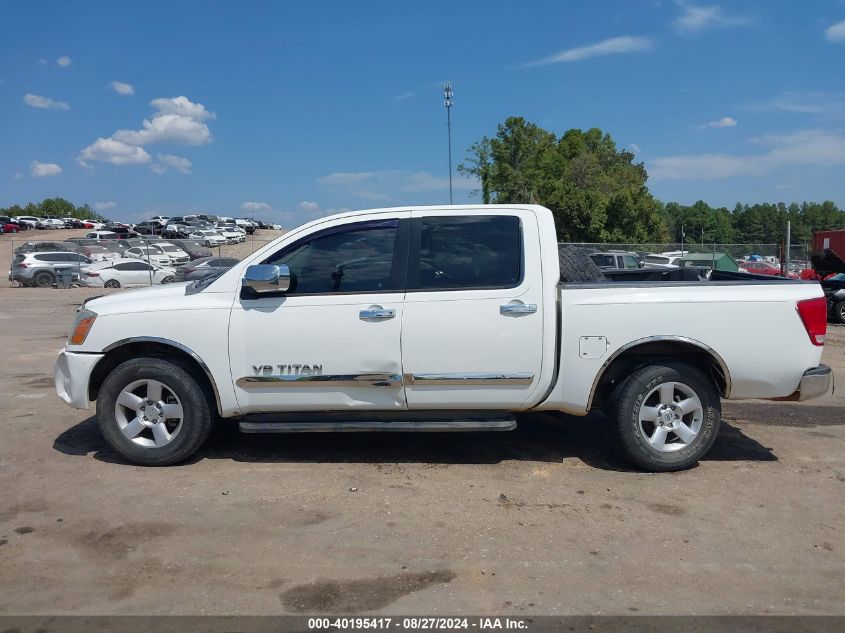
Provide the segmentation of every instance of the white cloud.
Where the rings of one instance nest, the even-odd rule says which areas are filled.
[[[15,172],[12,177],[13,179],[18,180],[22,179],[24,176],[24,174],[20,172]]]
[[[522,64],[521,67],[530,67],[556,63],[577,61],[597,56],[647,51],[653,48],[653,42],[650,38],[635,36],[621,36],[601,41],[590,45],[564,50],[544,58]]]
[[[845,21],[841,21],[828,27],[825,32],[825,36],[829,41],[837,43],[845,43]]]
[[[318,203],[311,201],[301,201],[297,206],[301,209],[305,211],[311,212],[315,212],[319,211],[320,207]]]
[[[151,157],[142,146],[147,144],[162,143],[197,145],[210,143],[212,139],[211,132],[204,121],[216,117],[201,104],[192,102],[184,96],[154,99],[151,103],[158,110],[151,119],[145,119],[140,130],[118,130],[109,138],[100,138],[81,152],[77,160],[84,165],[90,160],[98,160],[118,165],[150,163]],[[150,167],[156,173],[164,173],[169,168],[175,168],[182,173],[190,173],[191,163],[186,159],[168,154],[158,154],[159,162]]]
[[[53,163],[42,163],[38,161],[32,161],[30,165],[30,173],[32,177],[45,177],[56,176],[62,173],[62,169],[60,165]]]
[[[751,140],[753,144],[766,147],[766,151],[752,154],[732,155],[717,153],[663,157],[651,161],[648,166],[649,175],[655,180],[707,180],[727,178],[738,176],[760,176],[781,168],[790,168],[800,166],[812,166],[825,167],[845,165],[845,137],[841,133],[821,130],[802,130],[790,134],[768,135]]]
[[[43,109],[67,110],[71,109],[68,103],[61,101],[55,100],[45,97],[28,93],[23,98],[24,103],[32,107]]]
[[[716,128],[736,127],[738,123],[737,120],[729,116],[725,116],[720,119],[709,122],[699,127]]]
[[[181,173],[188,175],[192,173],[192,165],[191,161],[185,158],[169,154],[160,153],[156,155],[158,162],[149,166],[154,173],[163,174],[167,172],[169,168],[175,169]]]
[[[127,96],[134,94],[134,87],[130,84],[115,80],[110,83],[111,89],[118,94]]]
[[[202,104],[194,103],[186,98],[181,97],[155,99],[150,103],[159,110],[152,118],[143,120],[141,130],[118,130],[112,135],[114,139],[132,145],[143,145],[164,142],[181,144],[198,145],[210,143],[213,136],[204,120],[214,118],[214,114],[207,111]]]
[[[240,207],[242,211],[249,212],[267,212],[272,211],[272,207],[268,203],[262,202],[248,202],[241,203]]]
[[[99,201],[93,203],[94,209],[98,211],[107,211],[115,209],[117,207],[117,203],[113,201]]]
[[[413,91],[404,91],[392,97],[392,101],[401,101],[406,100],[412,98],[417,94]]]
[[[68,67],[72,62],[71,58],[67,56],[60,56],[56,61],[57,65],[63,68]]]
[[[396,170],[384,170],[368,172],[336,172],[319,178],[318,183],[338,188],[359,198],[369,200],[390,200],[396,194],[448,191],[449,183],[448,176],[436,176],[426,171]],[[472,190],[478,187],[477,181],[459,177],[453,179],[453,190]]]
[[[41,58],[37,60],[37,63],[41,65],[45,65],[48,63],[47,59],[43,58]]]
[[[83,166],[88,166],[87,161],[98,161],[105,162],[115,165],[131,165],[148,163],[151,159],[150,155],[142,148],[122,142],[113,138],[104,138],[100,137],[92,144],[82,150],[77,159]]]
[[[683,13],[673,22],[677,30],[686,33],[696,33],[709,28],[747,25],[750,21],[749,17],[729,15],[725,13],[719,5],[698,6],[681,0],[677,0],[677,4],[683,9]]]
[[[633,151],[637,153],[641,153],[641,149],[640,146],[635,143],[630,143],[629,146]]]
[[[790,92],[780,94],[765,101],[748,104],[745,108],[752,111],[774,111],[798,114],[807,114],[838,119],[845,118],[845,93],[832,91]]]

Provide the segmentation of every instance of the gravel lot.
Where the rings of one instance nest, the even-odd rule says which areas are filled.
[[[195,462],[154,470],[123,464],[103,443],[90,412],[72,410],[55,398],[51,366],[78,304],[93,291],[0,288],[0,539],[0,614],[252,614],[357,612],[451,614],[845,614],[845,505],[845,399],[841,392],[808,404],[726,403],[722,433],[709,457],[693,470],[672,474],[648,474],[632,470],[608,451],[600,417],[526,416],[512,434],[242,436],[230,425],[220,425]],[[835,368],[837,384],[845,386],[845,328],[832,326],[823,361]],[[0,239],[0,261],[10,261],[9,238]]]

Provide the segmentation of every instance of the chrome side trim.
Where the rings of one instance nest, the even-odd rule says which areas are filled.
[[[297,374],[263,375],[241,377],[236,380],[236,385],[245,390],[271,388],[337,386],[358,387],[367,387],[394,386],[402,384],[402,378],[399,374],[377,373],[369,374],[329,375],[301,375]]]
[[[214,393],[218,414],[223,410],[219,393],[216,383],[210,370],[203,360],[194,352],[185,346],[175,341],[169,339],[157,337],[133,337],[119,340],[105,347],[102,352],[104,354],[127,344],[136,343],[157,343],[173,347],[187,354],[199,364],[205,373],[212,387]]]
[[[508,385],[528,385],[532,383],[534,378],[534,372],[490,373],[475,372],[477,373],[440,373],[404,374],[406,384],[411,385],[415,384],[436,386],[449,385],[465,386],[476,385],[489,385],[493,386]]]
[[[605,371],[613,361],[626,351],[634,347],[653,342],[678,342],[692,345],[708,353],[718,364],[725,379],[726,385],[725,392],[721,397],[729,398],[731,390],[731,377],[727,365],[720,355],[711,347],[690,337],[667,335],[646,337],[632,341],[622,346],[611,354],[601,367],[594,380],[591,388],[587,405],[587,412],[591,409],[597,387]]]

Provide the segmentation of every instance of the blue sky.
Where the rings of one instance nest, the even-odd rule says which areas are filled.
[[[454,83],[453,145],[456,164],[468,146],[510,115],[520,115],[560,134],[570,127],[602,127],[647,165],[652,191],[664,201],[692,202],[699,199],[730,207],[736,202],[824,200],[845,204],[845,0],[714,2],[663,1],[503,2],[157,2],[39,2],[6,0],[0,6],[4,35],[0,59],[0,206],[57,196],[94,204],[110,217],[128,219],[201,210],[229,215],[255,213],[290,225],[336,209],[448,202],[445,113],[440,92],[445,80]],[[455,176],[455,203],[472,202],[473,184]]]

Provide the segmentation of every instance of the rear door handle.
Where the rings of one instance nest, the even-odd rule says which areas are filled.
[[[500,314],[532,314],[537,312],[537,304],[526,304],[519,302],[513,302],[511,303],[500,305]]]
[[[365,320],[383,320],[395,318],[396,314],[395,309],[384,309],[379,306],[374,306],[360,311],[359,314],[360,319]]]

